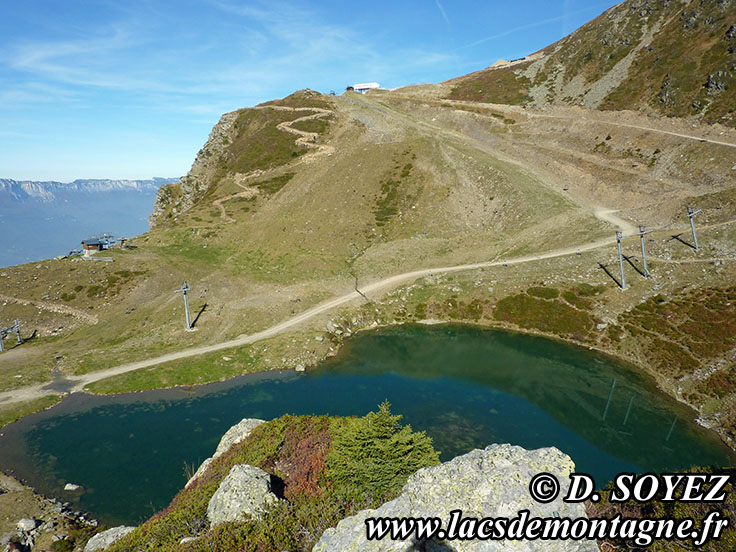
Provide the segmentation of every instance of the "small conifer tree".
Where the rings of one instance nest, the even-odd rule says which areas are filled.
[[[432,445],[432,440],[423,432],[413,432],[410,425],[403,426],[398,423],[403,416],[390,414],[390,404],[386,401],[379,406],[378,412],[371,412],[361,418],[354,418],[336,428],[333,433],[333,444],[327,459],[329,477],[337,493],[347,498],[362,501],[366,499],[371,502],[397,495],[409,476],[421,468],[439,463],[439,457]]]

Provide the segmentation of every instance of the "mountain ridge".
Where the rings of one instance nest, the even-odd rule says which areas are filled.
[[[732,127],[736,126],[736,3],[732,0],[629,0],[613,7],[557,42],[511,65],[493,66],[440,83],[448,89],[444,96],[449,99],[545,107],[549,105],[577,105],[605,110],[631,109],[670,116],[694,118],[709,123],[717,122]]]
[[[115,191],[157,191],[161,186],[177,182],[179,178],[152,177],[152,179],[138,180],[116,179],[75,179],[73,182],[17,180],[12,179],[0,178],[0,198],[4,195],[15,201],[40,200],[44,202],[54,201],[57,193],[101,193]]]

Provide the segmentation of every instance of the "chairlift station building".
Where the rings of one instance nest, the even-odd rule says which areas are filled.
[[[368,90],[379,89],[381,88],[379,83],[371,82],[373,83],[364,83],[354,84],[352,88],[355,91],[363,94],[367,92]]]

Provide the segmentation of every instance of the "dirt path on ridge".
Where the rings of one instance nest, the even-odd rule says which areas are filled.
[[[277,129],[297,136],[295,143],[300,146],[311,148],[317,150],[301,157],[299,161],[310,163],[316,158],[332,154],[335,150],[333,146],[314,143],[320,135],[318,133],[299,130],[292,127],[295,123],[317,119],[334,114],[334,111],[320,108],[308,107],[297,108],[284,106],[256,106],[251,109],[273,109],[292,112],[301,111],[310,111],[315,112],[290,121],[286,121],[276,124]],[[270,172],[257,169],[240,177],[235,183],[244,190],[215,200],[212,202],[219,210],[221,219],[226,222],[231,223],[236,221],[226,211],[223,203],[238,197],[253,197],[259,193],[258,189],[245,185],[244,181],[262,177]]]
[[[41,309],[61,314],[66,314],[83,321],[87,323],[98,324],[98,317],[78,309],[65,305],[44,301],[31,300],[8,296],[0,293],[0,301],[5,301],[30,306],[34,306]]]

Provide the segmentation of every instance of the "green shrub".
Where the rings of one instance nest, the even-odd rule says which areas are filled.
[[[549,332],[565,337],[572,336],[585,336],[592,328],[595,321],[587,312],[580,311],[568,305],[556,300],[546,300],[533,297],[526,294],[521,294],[507,297],[499,301],[494,312],[494,317],[498,320],[509,322],[523,328],[535,328],[542,331]]]
[[[276,193],[280,190],[294,177],[294,173],[286,173],[286,174],[253,184],[253,185],[263,192],[269,195]]]
[[[74,549],[74,542],[70,539],[65,539],[63,540],[59,540],[51,543],[51,548],[52,552],[72,552]]]
[[[577,290],[577,294],[582,297],[589,297],[598,295],[604,291],[605,287],[601,285],[595,286],[585,283],[583,283],[578,286]]]
[[[297,122],[290,125],[293,129],[320,134],[325,134],[329,129],[331,122],[331,117],[323,117],[319,118]]]
[[[425,303],[418,303],[415,307],[414,315],[416,319],[417,319],[421,320],[426,318],[427,316],[427,304]]]
[[[553,299],[559,297],[559,290],[552,288],[537,286],[535,287],[531,287],[526,291],[529,295],[546,299]]]
[[[412,433],[410,428],[398,426],[399,416],[392,416],[384,403],[378,413],[371,413],[363,418],[331,418],[324,416],[284,416],[256,427],[246,440],[233,446],[211,464],[204,474],[177,495],[168,507],[155,515],[128,535],[111,546],[110,552],[149,551],[229,551],[258,552],[287,550],[305,552],[310,551],[326,528],[335,526],[337,522],[365,507],[378,505],[378,499],[392,499],[411,473],[424,466],[438,463],[438,457],[425,433]],[[248,464],[260,467],[282,481],[284,499],[272,505],[260,520],[245,518],[241,521],[220,524],[208,532],[207,505],[222,480],[235,464]],[[361,464],[368,461],[379,466],[379,478],[367,481]],[[340,484],[333,484],[328,458],[333,455]],[[200,538],[182,548],[179,544],[181,538],[195,535]],[[356,439],[363,445],[353,458]],[[368,490],[374,498],[362,494]]]
[[[563,293],[563,297],[565,301],[574,306],[585,311],[591,307],[591,302],[587,300],[580,297],[572,291],[568,290]]]

